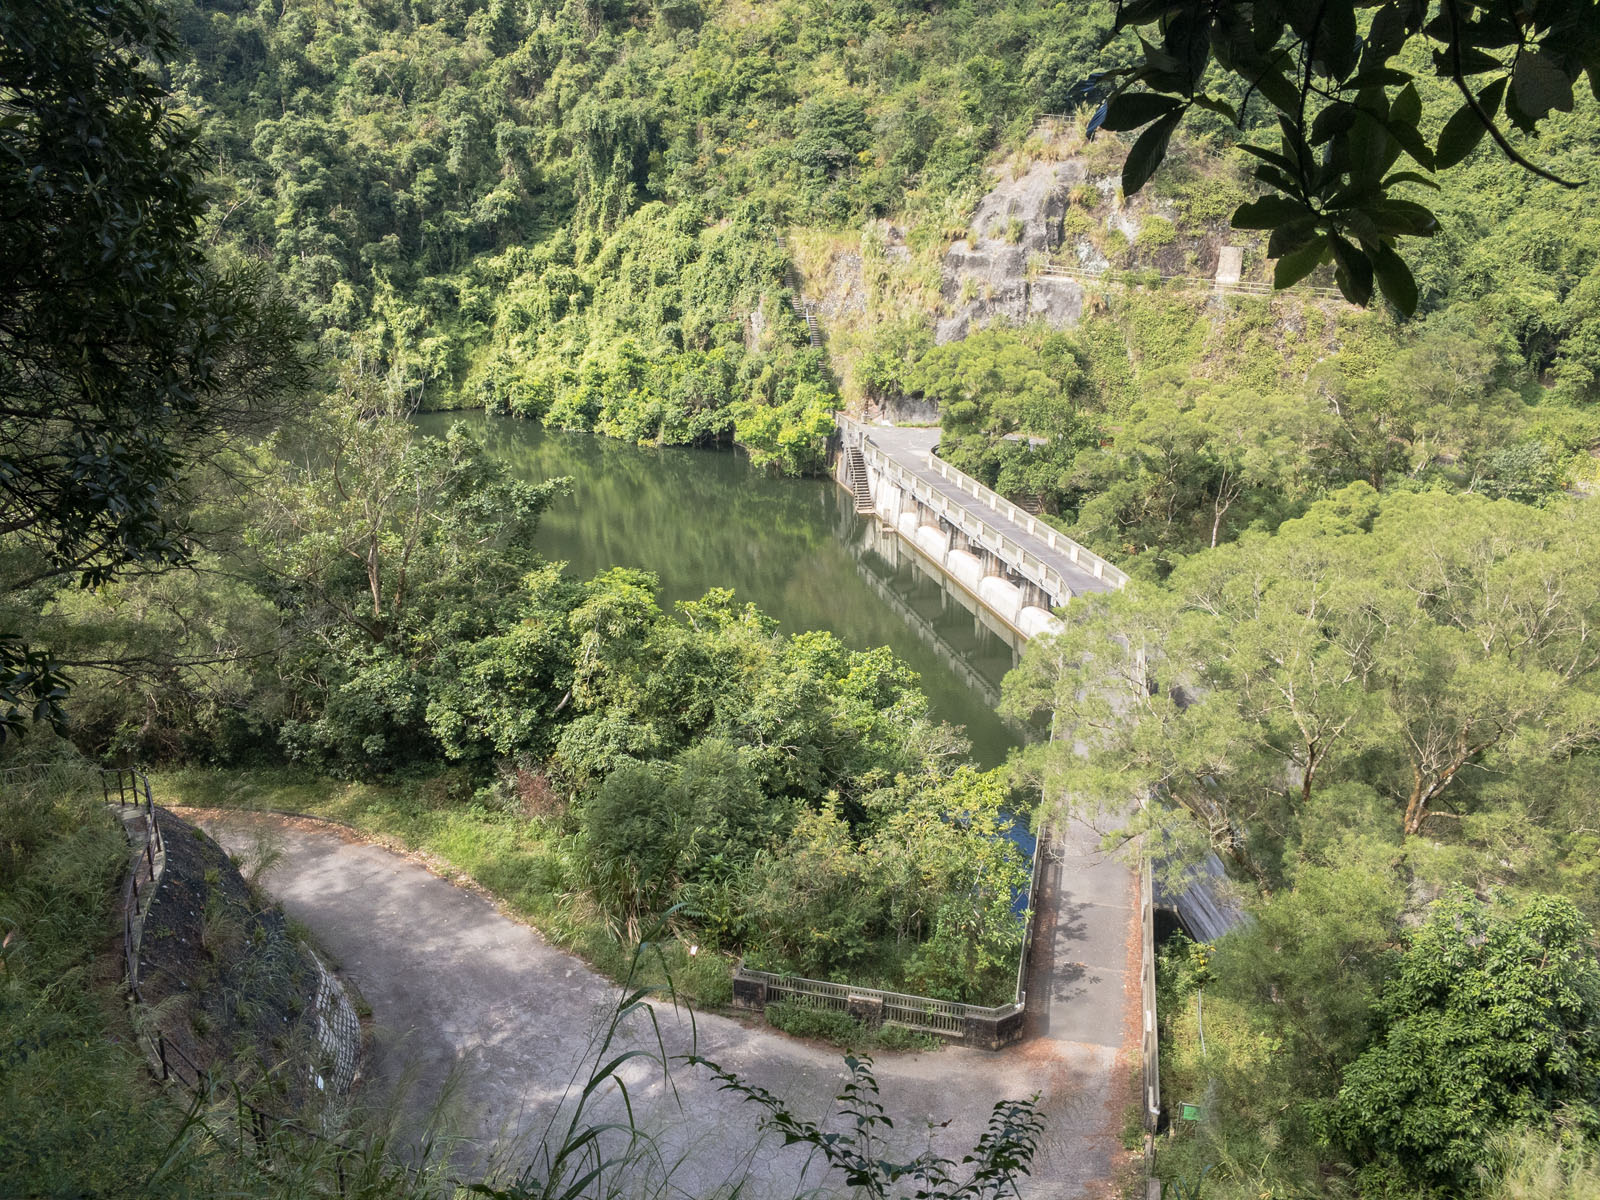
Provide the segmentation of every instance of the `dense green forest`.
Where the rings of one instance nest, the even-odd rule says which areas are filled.
[[[1147,55],[1105,3],[621,1],[76,6],[17,0],[0,37],[5,211],[18,213],[0,271],[0,667],[7,756],[87,755],[160,762],[203,799],[218,767],[305,788],[388,787],[379,823],[447,831],[492,887],[604,966],[664,908],[702,945],[770,967],[984,1003],[1008,998],[1021,934],[1010,905],[1027,867],[1001,830],[1040,790],[1157,849],[1172,877],[1215,851],[1250,919],[1212,947],[1173,939],[1161,967],[1165,1094],[1204,1098],[1205,1116],[1160,1138],[1155,1169],[1183,1197],[1588,1197],[1600,1176],[1600,970],[1595,961],[1600,539],[1590,493],[1600,438],[1600,104],[1582,89],[1514,144],[1583,188],[1564,189],[1513,164],[1489,141],[1415,190],[1440,217],[1435,236],[1401,243],[1419,289],[1414,317],[1319,294],[1212,295],[1185,282],[1227,241],[1262,278],[1271,242],[1226,221],[1258,189],[1239,144],[1264,118],[1195,114],[1138,200],[1116,189],[1129,139],[1086,135],[1096,101],[1084,82]],[[1124,593],[1073,600],[1063,635],[1037,640],[1005,688],[1011,715],[1054,721],[1057,740],[984,775],[893,655],[794,633],[722,590],[663,612],[652,577],[623,569],[577,580],[540,553],[538,523],[565,483],[524,483],[462,429],[418,439],[405,418],[418,408],[478,407],[637,442],[735,444],[774,471],[818,472],[839,404],[883,414],[935,405],[946,458],[1043,513],[1135,577]],[[94,905],[113,886],[115,850],[65,796],[37,817],[6,808],[0,1016],[61,1052],[62,1079],[31,1058],[11,1112],[55,1104],[72,1068],[88,1096],[124,1090],[136,1067],[66,1053],[105,1031],[93,1006],[47,1013],[91,961]],[[1016,231],[970,228],[979,198],[1040,162],[1082,166],[1061,214],[1062,241],[1028,268],[1104,263],[1075,322],[992,323],[940,341],[938,322],[967,297],[944,273],[953,244]],[[198,1194],[246,1166],[146,1159],[183,1122],[116,1110],[140,1135],[105,1143]],[[81,1181],[70,1113],[28,1146]],[[706,955],[684,981],[697,1000],[721,1000],[727,959]],[[1421,137],[1439,141],[1445,80],[1419,77]],[[798,289],[833,314],[823,352],[793,309]]]
[[[1080,15],[1010,3],[991,12],[870,4],[706,7],[690,4],[286,5],[279,10],[180,3],[176,18],[193,56],[174,81],[201,120],[223,170],[214,237],[273,263],[331,353],[371,375],[389,398],[424,407],[481,406],[632,439],[690,442],[733,438],[790,471],[816,470],[835,397],[833,383],[790,308],[782,233],[793,224],[835,224],[916,204],[956,211],[978,183],[985,156],[1007,129],[1058,108],[1109,29],[1109,5],[1090,5]]]

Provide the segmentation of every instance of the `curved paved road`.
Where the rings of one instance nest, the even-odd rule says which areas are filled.
[[[383,1087],[410,1080],[410,1107],[423,1108],[451,1080],[466,1140],[458,1160],[474,1162],[491,1139],[535,1139],[593,1055],[593,1039],[617,999],[618,988],[476,894],[441,879],[408,858],[357,840],[349,832],[311,820],[232,812],[185,813],[233,851],[252,847],[263,824],[272,828],[285,854],[266,880],[267,889],[330,951],[370,1004],[378,1036],[369,1074]],[[1054,1199],[1108,1195],[1127,1092],[1115,1037],[1069,1042],[1086,1034],[1048,1017],[1027,1043],[997,1054],[956,1048],[921,1054],[880,1055],[876,1065],[884,1104],[895,1119],[891,1154],[908,1156],[927,1146],[957,1158],[978,1140],[995,1101],[1040,1092],[1048,1128],[1024,1196]],[[827,1180],[801,1147],[784,1148],[757,1129],[760,1110],[721,1090],[705,1071],[675,1063],[668,1086],[659,1068],[636,1059],[625,1070],[639,1123],[658,1134],[655,1174],[673,1173],[666,1195],[703,1196],[744,1175],[752,1178],[746,1194],[770,1198],[790,1195]],[[698,1052],[784,1098],[803,1117],[822,1118],[845,1074],[840,1056],[722,1016],[697,1016]],[[1067,962],[1051,1004],[1098,991],[1095,968]],[[655,1010],[670,1055],[687,1053],[693,1043],[687,1015],[660,1006]],[[1126,1010],[1103,993],[1105,1031],[1118,1029]],[[625,1037],[630,1046],[654,1049],[654,1039],[641,1021]],[[617,1116],[620,1101],[613,1094],[604,1103],[602,1119]],[[1056,933],[1070,938],[1073,920]]]

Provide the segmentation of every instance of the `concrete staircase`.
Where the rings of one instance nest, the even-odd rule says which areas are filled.
[[[809,304],[804,304],[802,315],[807,327],[809,343],[814,348],[821,349],[824,345],[819,325],[816,316]]]

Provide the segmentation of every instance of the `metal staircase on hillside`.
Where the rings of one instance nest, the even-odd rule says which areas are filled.
[[[792,262],[785,269],[785,279],[791,294],[791,304],[795,315],[806,323],[809,343],[813,348],[821,349],[823,345],[822,331],[812,305],[804,300],[799,280]],[[781,236],[776,239],[779,249],[786,249],[786,243]]]

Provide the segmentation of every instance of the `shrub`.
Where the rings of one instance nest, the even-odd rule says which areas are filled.
[[[796,998],[767,1005],[766,1014],[769,1024],[792,1036],[817,1038],[840,1046],[857,1047],[865,1045],[871,1037],[864,1025],[846,1012],[821,1007]]]

